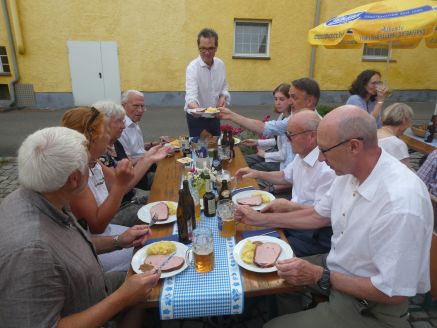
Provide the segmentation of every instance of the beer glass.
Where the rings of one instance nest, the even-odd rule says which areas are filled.
[[[195,215],[196,223],[199,223],[201,219],[201,211],[200,196],[196,188],[190,188],[191,194],[192,195],[195,207]]]
[[[224,199],[219,201],[217,206],[218,220],[218,227],[221,236],[226,238],[235,236],[236,232],[236,222],[234,217],[235,209],[235,204],[230,199]]]
[[[212,271],[214,267],[214,247],[212,231],[208,228],[204,227],[200,227],[193,230],[192,246],[192,250],[194,261],[195,271],[202,273],[206,273]]]

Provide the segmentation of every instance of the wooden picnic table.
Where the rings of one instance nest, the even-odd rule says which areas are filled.
[[[148,200],[149,203],[159,201],[178,201],[178,194],[183,168],[176,160],[182,156],[178,153],[171,157],[160,161],[155,174],[154,180]],[[290,290],[291,286],[282,279],[277,276],[276,272],[270,273],[256,273],[240,268],[243,280],[245,297],[250,297],[275,294]],[[243,155],[238,147],[235,147],[235,158],[229,163],[224,163],[223,168],[229,171],[233,176],[239,168],[247,166]],[[155,307],[159,306],[159,300],[162,283],[160,281],[156,287],[151,292],[145,305],[147,307]],[[172,224],[166,225],[154,225],[152,229],[153,233],[153,238],[164,237],[172,234]],[[242,239],[241,232],[251,230],[262,229],[259,227],[251,226],[243,224],[237,224],[237,242]],[[252,186],[256,189],[259,189],[255,179],[244,179],[238,183],[238,188]],[[287,241],[281,229],[278,229],[282,239]],[[128,272],[128,276],[134,274],[131,267]]]
[[[414,135],[414,134],[411,129],[407,129],[403,135],[400,138],[407,144],[408,148],[412,149],[416,151],[424,154],[428,154],[432,152],[433,150],[437,149],[437,139],[434,139],[432,143],[426,143],[423,138]]]

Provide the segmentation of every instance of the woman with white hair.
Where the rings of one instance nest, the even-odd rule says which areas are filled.
[[[135,224],[136,218],[136,214],[140,207],[146,202],[147,198],[148,192],[140,189],[134,188],[138,183],[147,173],[151,166],[166,156],[169,150],[160,146],[156,146],[145,152],[142,158],[135,163],[133,171],[134,176],[129,185],[130,189],[123,197],[121,208],[114,217],[111,222],[117,224],[128,226]],[[128,158],[121,143],[118,141],[125,127],[124,118],[126,114],[123,107],[111,101],[99,101],[92,106],[105,115],[107,122],[107,127],[109,135],[109,142],[106,153],[99,157],[99,161],[114,172],[118,162],[123,159]]]
[[[411,107],[403,103],[394,103],[385,109],[382,115],[382,128],[378,129],[377,133],[379,146],[406,165],[410,167],[408,148],[406,144],[399,138],[411,124],[414,113]]]

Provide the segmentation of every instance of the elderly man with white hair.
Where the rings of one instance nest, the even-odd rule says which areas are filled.
[[[121,103],[125,111],[126,115],[124,118],[124,123],[125,127],[121,135],[118,140],[119,140],[128,158],[135,163],[140,159],[146,156],[148,156],[146,150],[147,150],[159,144],[159,142],[150,142],[145,145],[143,134],[139,124],[143,114],[146,110],[144,99],[144,95],[140,92],[136,90],[128,90],[123,92],[121,98]],[[152,166],[144,177],[137,184],[137,188],[145,190],[149,190],[153,182],[154,172],[156,170],[156,166]],[[116,149],[118,157],[122,156],[117,146]],[[167,139],[167,137],[163,137],[162,138]]]
[[[26,138],[19,150],[18,159],[19,180],[21,187],[6,197],[0,206],[1,227],[0,232],[0,289],[2,290],[0,320],[2,327],[49,327],[60,326],[101,327],[116,314],[125,308],[145,300],[151,289],[159,280],[159,273],[145,273],[129,278],[115,292],[116,280],[105,280],[109,275],[104,275],[96,254],[112,251],[119,247],[141,246],[146,242],[149,232],[147,226],[134,226],[115,239],[111,236],[90,236],[79,224],[69,209],[69,201],[86,187],[88,180],[88,153],[86,140],[83,135],[71,129],[60,127],[41,129]],[[124,275],[110,274],[120,282],[124,281]]]

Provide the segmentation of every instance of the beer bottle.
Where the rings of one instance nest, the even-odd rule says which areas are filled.
[[[226,128],[223,132],[223,134],[221,140],[221,146],[223,147],[230,146],[229,143],[228,135],[228,131]]]
[[[225,179],[223,179],[221,183],[222,183],[222,185],[221,189],[219,193],[218,200],[227,199],[231,200],[231,195],[230,191],[228,187],[228,181]]]
[[[228,137],[230,149],[230,158],[234,158],[235,157],[234,148],[234,140],[232,130],[229,130],[228,133]]]
[[[430,143],[433,141],[435,129],[435,123],[436,115],[432,115],[432,117],[429,123],[428,122],[427,130],[424,137],[425,141],[426,142]]]
[[[218,152],[216,148],[213,153],[212,166],[217,172],[220,172],[222,169],[222,165],[220,160],[218,156]]]
[[[183,189],[179,189],[179,197],[177,211],[176,215],[177,217],[178,232],[179,242],[186,244],[190,243],[191,241],[189,233],[188,228],[186,217],[186,207],[184,203],[184,193]]]
[[[186,205],[189,209],[190,214],[191,218],[192,225],[192,229],[193,231],[196,227],[195,210],[195,206],[193,198],[190,191],[189,186],[188,180],[185,179],[183,182],[184,200],[184,201]]]
[[[212,217],[216,215],[216,202],[215,195],[212,193],[211,188],[211,183],[208,175],[205,184],[206,182],[206,191],[203,197],[204,211],[204,215],[207,217]]]

